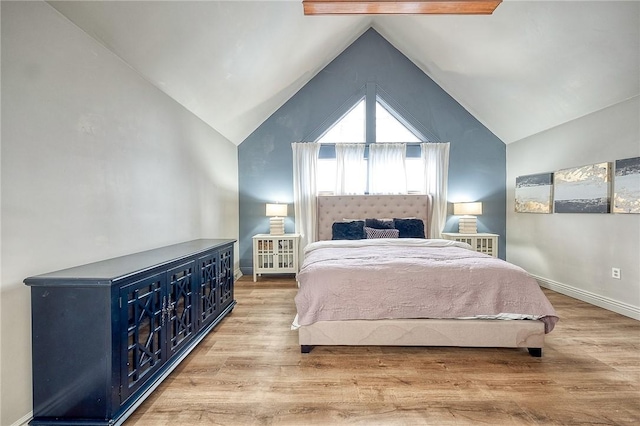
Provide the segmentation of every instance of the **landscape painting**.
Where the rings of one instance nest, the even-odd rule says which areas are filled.
[[[552,213],[552,207],[553,173],[543,173],[534,175],[520,176],[516,178],[515,197],[515,211],[522,213]]]
[[[610,162],[604,162],[595,164],[561,170],[556,172],[554,178],[555,185],[554,192],[554,211],[557,213],[610,213]]]
[[[613,209],[614,213],[640,213],[640,157],[624,159],[615,161],[614,189],[614,205]]]

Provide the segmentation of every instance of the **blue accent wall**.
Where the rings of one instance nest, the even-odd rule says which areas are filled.
[[[478,217],[478,232],[500,233],[499,256],[505,259],[506,207],[506,145],[485,127],[406,57],[371,27],[312,79],[248,137],[238,147],[239,195],[239,232],[240,268],[247,274],[252,271],[252,235],[269,232],[269,223],[265,213],[265,202],[289,202],[289,216],[285,222],[285,232],[294,232],[293,213],[292,142],[305,141],[308,136],[316,133],[329,117],[368,83],[373,83],[391,97],[410,116],[405,117],[418,127],[425,128],[436,139],[431,142],[450,142],[449,201],[483,201],[483,215]],[[444,231],[457,232],[457,217],[449,217]]]

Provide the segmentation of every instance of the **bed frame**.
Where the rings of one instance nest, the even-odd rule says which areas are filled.
[[[320,321],[311,325],[301,326],[298,330],[301,353],[309,353],[314,346],[323,345],[332,345],[417,346],[489,347],[526,348],[532,356],[541,357],[544,344],[544,323],[540,321],[518,321],[435,319],[391,319],[381,320]],[[431,198],[427,195],[356,195],[352,196],[318,196],[318,240],[331,240],[331,227],[333,222],[348,219],[414,217],[422,219],[425,224],[425,231],[428,235],[430,222]]]

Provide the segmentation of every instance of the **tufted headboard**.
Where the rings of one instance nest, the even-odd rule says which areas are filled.
[[[413,217],[422,219],[425,224],[425,232],[429,239],[430,220],[432,204],[430,195],[331,195],[331,196],[317,196],[318,230],[318,240],[332,240],[332,224],[346,219],[387,218],[402,218]]]

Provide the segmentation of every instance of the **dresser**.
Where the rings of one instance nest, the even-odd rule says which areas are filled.
[[[33,391],[33,418],[30,425],[76,424],[109,425],[121,423],[234,307],[234,269],[233,246],[236,240],[220,239],[200,239],[28,278],[23,282],[31,288]]]
[[[487,254],[497,258],[498,254],[498,234],[486,233],[465,234],[459,233],[442,233],[443,238],[445,239],[463,242],[472,246],[475,251]]]
[[[298,272],[299,254],[299,234],[284,234],[280,235],[264,234],[258,234],[253,237],[253,279],[255,283],[257,276],[264,274],[294,274]]]

